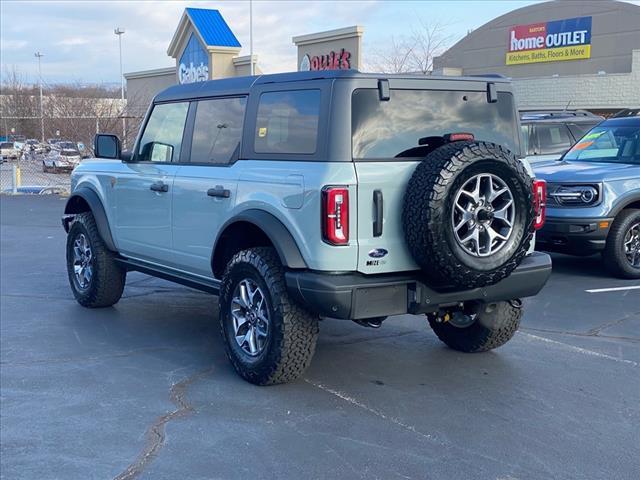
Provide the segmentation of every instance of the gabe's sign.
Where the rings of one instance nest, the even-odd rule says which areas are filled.
[[[339,52],[332,51],[327,54],[311,56],[309,54],[305,54],[302,59],[299,67],[300,71],[334,70],[349,69],[351,68],[351,53],[342,48]]]
[[[524,25],[512,26],[509,31],[508,48],[506,56],[506,65],[586,59],[590,58],[592,17],[579,17],[569,19]]]
[[[209,80],[209,59],[207,53],[193,33],[192,34],[180,58],[178,68],[178,79],[180,84],[192,83]]]

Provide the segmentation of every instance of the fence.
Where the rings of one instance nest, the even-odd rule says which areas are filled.
[[[60,193],[70,190],[70,170],[58,166],[54,168],[50,153],[45,151],[31,151],[28,146],[20,151],[17,158],[4,158],[0,167],[0,193]],[[126,117],[126,131],[122,117],[101,117],[69,116],[67,117],[45,118],[44,127],[45,139],[55,138],[84,144],[86,149],[83,156],[93,156],[93,138],[96,133],[113,133],[119,135],[126,147],[133,146],[142,117]],[[42,135],[40,118],[28,117],[2,117],[0,131],[4,134],[11,134],[40,139]]]
[[[37,153],[28,152],[20,155],[18,158],[5,158],[0,166],[0,192],[5,193],[33,193],[37,194],[54,193],[65,193],[69,191],[70,185],[70,170],[66,170],[61,168],[56,168],[56,171],[45,168],[45,161],[46,153]]]

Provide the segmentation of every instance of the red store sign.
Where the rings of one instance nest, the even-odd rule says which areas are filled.
[[[306,53],[300,62],[300,71],[306,71],[331,70],[350,69],[351,65],[350,61],[351,57],[351,53],[342,48],[339,52],[332,51],[328,54],[324,55],[310,56]]]

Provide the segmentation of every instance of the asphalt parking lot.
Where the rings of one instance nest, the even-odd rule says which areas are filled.
[[[65,199],[55,196],[1,196],[1,298],[0,323],[1,477],[8,479],[320,478],[535,479],[638,479],[640,459],[640,289],[590,293],[586,290],[635,286],[640,282],[611,279],[600,269],[599,258],[554,257],[554,274],[540,296],[527,300],[522,329],[509,344],[491,353],[468,355],[450,350],[440,343],[421,317],[402,316],[389,319],[379,330],[366,329],[349,322],[324,320],[314,362],[302,380],[288,385],[260,388],[241,381],[227,361],[218,335],[215,297],[136,273],[129,275],[124,297],[113,309],[85,310],[75,302],[67,285],[64,255],[65,234],[59,222]]]

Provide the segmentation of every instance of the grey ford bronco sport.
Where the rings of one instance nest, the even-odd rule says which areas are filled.
[[[501,346],[514,335],[522,315],[521,298],[538,294],[551,272],[550,256],[532,251],[534,231],[544,223],[545,183],[533,180],[521,157],[518,118],[509,82],[496,78],[449,78],[364,74],[352,70],[265,75],[173,86],[158,94],[152,102],[132,151],[122,151],[117,136],[96,135],[95,159],[82,162],[72,173],[72,190],[62,221],[67,233],[67,271],[73,295],[81,305],[92,308],[111,306],[121,298],[127,271],[140,271],[219,295],[219,320],[227,355],[240,376],[259,386],[290,381],[301,375],[313,357],[321,317],[350,319],[364,326],[378,327],[388,315],[425,314],[436,335],[453,349],[476,353]]]

